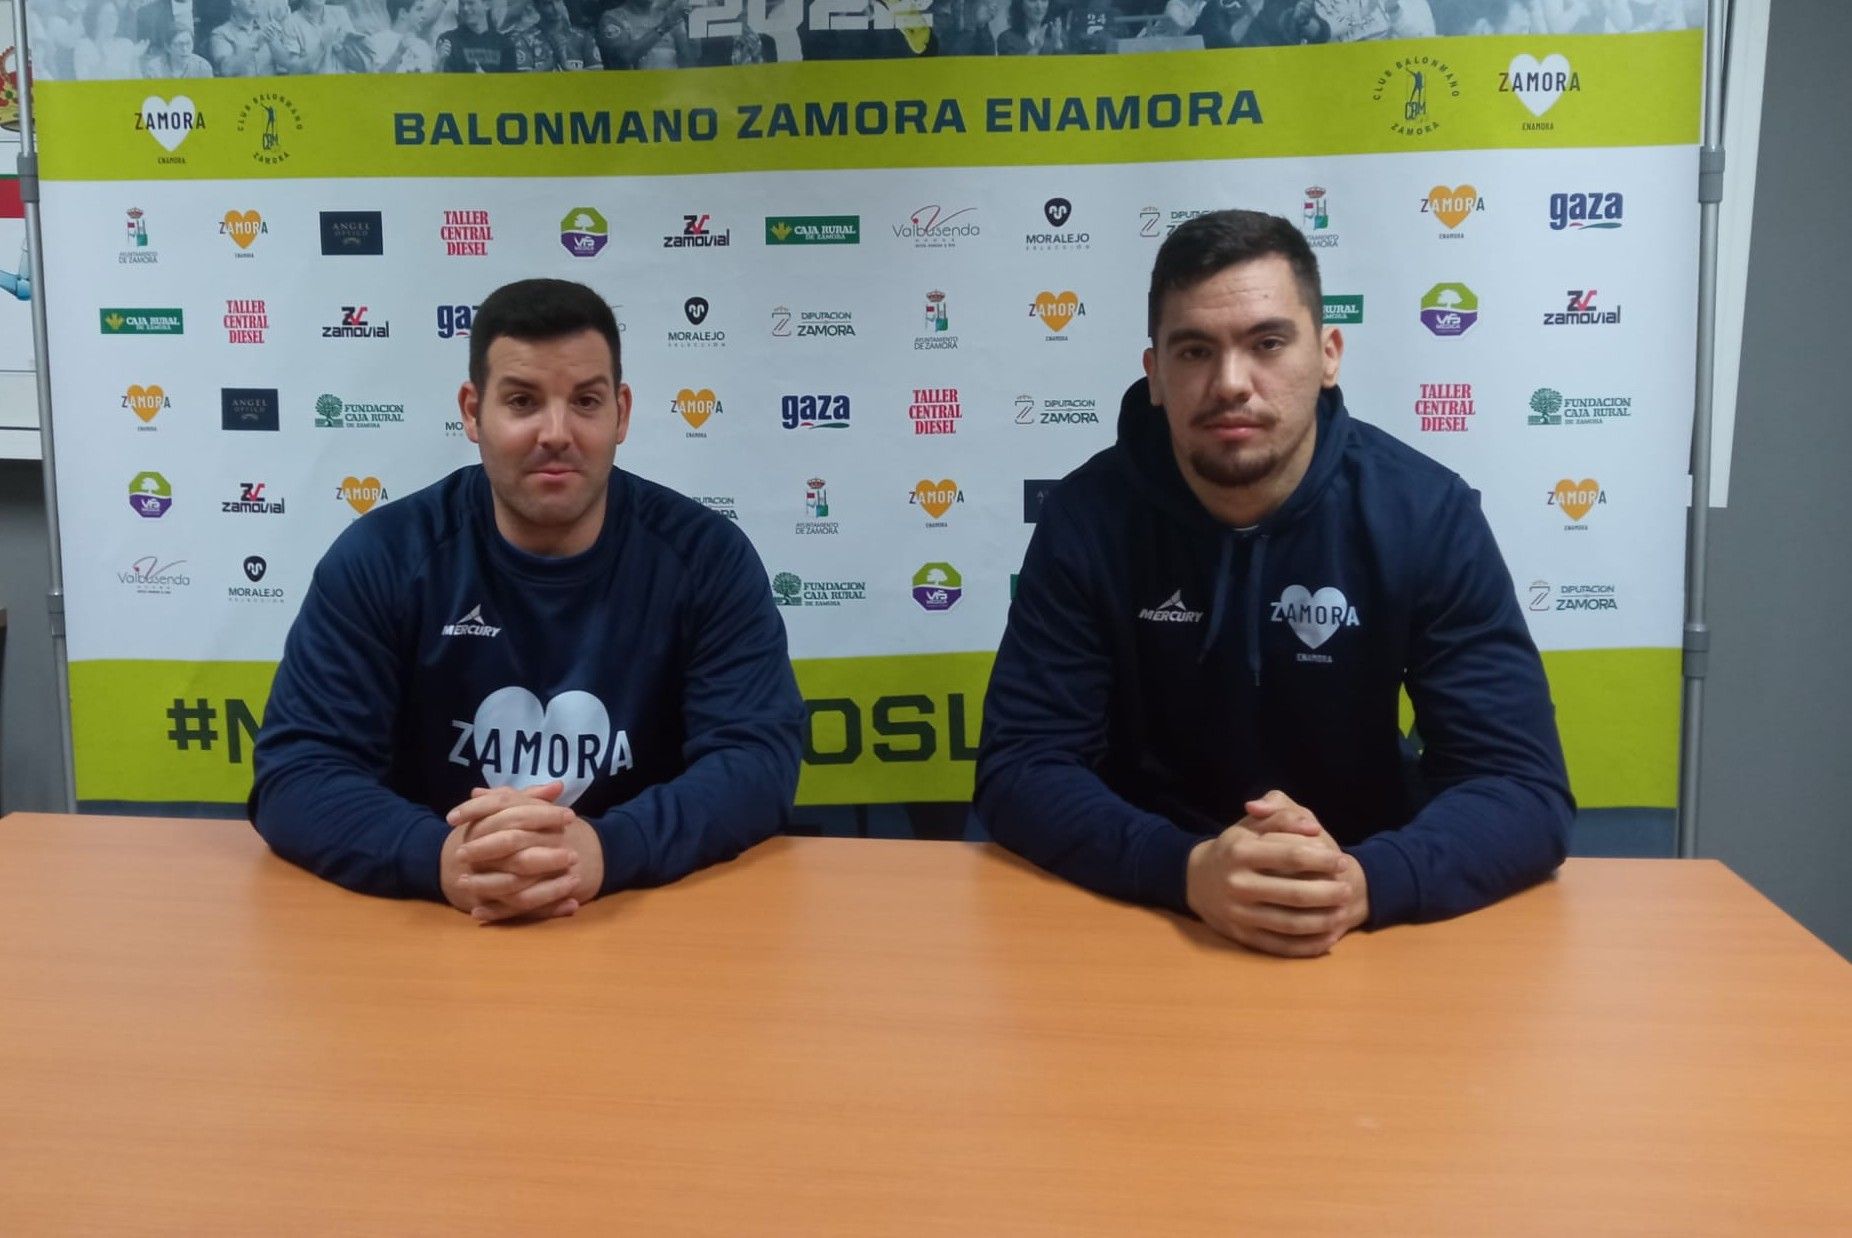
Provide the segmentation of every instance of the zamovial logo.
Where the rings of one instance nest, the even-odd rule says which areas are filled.
[[[840,606],[846,603],[864,601],[866,594],[866,582],[858,580],[807,581],[792,572],[779,572],[772,577],[774,601],[779,606]]]
[[[1090,398],[1054,398],[1038,400],[1027,393],[1016,396],[1014,402],[1015,411],[1014,422],[1019,425],[1099,425],[1097,401]]]
[[[838,522],[830,519],[830,508],[825,478],[814,477],[807,480],[804,493],[805,518],[796,523],[795,532],[799,535],[836,535],[839,530]]]
[[[962,417],[958,388],[915,388],[909,408],[909,417],[913,425],[915,435],[955,434]]]
[[[1622,193],[1596,192],[1567,192],[1551,193],[1549,200],[1550,229],[1556,231],[1614,230],[1622,227],[1624,222],[1624,199]]]
[[[1137,613],[1140,619],[1150,622],[1196,624],[1204,618],[1204,612],[1190,608],[1181,597],[1179,588],[1157,606],[1142,609]]]
[[[708,322],[711,311],[710,302],[703,296],[692,296],[685,299],[682,309],[689,328],[672,328],[666,333],[669,346],[679,348],[722,348],[726,342],[726,331],[714,329],[703,329]]]
[[[1566,291],[1566,308],[1561,311],[1547,311],[1543,313],[1542,326],[1602,326],[1615,325],[1621,322],[1621,306],[1617,305],[1610,310],[1601,310],[1595,305],[1596,289]]]
[[[1271,622],[1287,624],[1308,651],[1317,651],[1342,628],[1360,626],[1359,614],[1336,586],[1325,586],[1314,592],[1296,584],[1285,587],[1278,601],[1271,605]],[[1295,657],[1302,662],[1331,663],[1331,656],[1314,652],[1299,652]]]
[[[153,554],[136,559],[127,570],[116,573],[119,583],[132,587],[135,593],[145,595],[171,595],[178,589],[191,586],[190,576],[181,570],[185,561],[179,560],[164,564]]]
[[[479,209],[444,209],[440,226],[440,238],[446,257],[484,257],[488,255],[488,247],[494,236],[489,211]]]
[[[1559,53],[1552,53],[1540,61],[1528,54],[1520,54],[1512,59],[1507,70],[1499,74],[1498,91],[1515,96],[1534,119],[1523,122],[1523,130],[1550,130],[1554,128],[1553,122],[1543,121],[1542,117],[1553,108],[1564,94],[1578,92],[1582,89],[1578,74],[1573,70],[1568,59]]]
[[[960,240],[976,238],[981,234],[981,229],[975,218],[975,206],[949,210],[940,205],[932,204],[918,208],[909,215],[906,223],[892,226],[893,234],[898,238],[911,240],[916,249],[948,249],[956,247]]]
[[[227,587],[227,599],[236,601],[280,603],[286,600],[286,590],[272,586],[259,586],[268,571],[267,561],[261,556],[249,555],[242,562],[242,572],[249,584],[234,584]]]
[[[1045,338],[1051,341],[1068,339],[1064,332],[1075,319],[1086,315],[1085,305],[1074,291],[1067,290],[1057,293],[1045,290],[1037,293],[1029,306],[1029,317],[1040,319],[1049,333]]]
[[[793,309],[787,306],[776,306],[771,312],[770,334],[777,339],[800,338],[851,338],[856,336],[852,311],[844,309]]]
[[[118,253],[119,264],[137,265],[158,263],[158,252],[149,247],[149,234],[145,214],[139,207],[130,207],[126,213],[126,248]]]
[[[1429,214],[1439,221],[1444,230],[1439,234],[1441,239],[1461,239],[1465,234],[1459,230],[1469,217],[1486,209],[1484,199],[1472,184],[1463,184],[1453,188],[1442,185],[1434,185],[1420,204],[1420,213]]]
[[[696,214],[683,214],[681,230],[664,236],[662,247],[670,249],[708,249],[730,247],[731,230],[715,228],[708,213]]]
[[[467,304],[439,304],[436,308],[436,324],[437,334],[439,339],[467,338],[471,331],[475,306]]]
[[[1048,229],[1025,233],[1024,244],[1028,250],[1039,252],[1062,251],[1077,251],[1090,249],[1090,236],[1089,232],[1069,227],[1073,219],[1073,206],[1070,200],[1064,197],[1049,198],[1043,205],[1042,212]]]
[[[364,515],[378,504],[390,499],[386,489],[377,477],[369,476],[361,478],[350,475],[343,478],[336,491],[336,497],[347,503],[358,515]]]
[[[1421,137],[1435,132],[1442,124],[1435,108],[1445,109],[1445,100],[1457,100],[1461,93],[1457,76],[1447,63],[1427,53],[1399,58],[1377,75],[1371,99],[1393,113],[1388,128],[1403,137]]]
[[[1527,424],[1532,426],[1597,425],[1610,421],[1630,418],[1633,397],[1616,395],[1602,396],[1567,396],[1552,388],[1537,388],[1530,397]]]
[[[157,519],[165,515],[173,502],[172,487],[160,472],[147,471],[136,474],[131,480],[128,487],[129,505],[142,518]]]
[[[1438,283],[1424,294],[1420,303],[1420,319],[1432,334],[1442,337],[1456,337],[1462,335],[1476,323],[1479,317],[1479,304],[1477,296],[1463,283]]]
[[[152,95],[145,99],[135,117],[134,129],[149,134],[168,154],[156,158],[159,164],[184,164],[185,158],[172,153],[196,130],[203,130],[206,123],[204,115],[187,95],[176,95],[171,101]]]
[[[120,405],[134,414],[143,424],[137,427],[138,430],[156,430],[151,423],[161,411],[171,408],[171,403],[162,386],[153,384],[146,386],[131,384],[126,389]]]
[[[837,215],[833,216],[765,216],[765,244],[772,245],[860,244],[860,217],[855,215]]]
[[[793,395],[788,393],[781,398],[781,423],[784,429],[849,429],[851,415],[850,397],[838,394]]]
[[[1475,412],[1472,383],[1421,383],[1415,408],[1421,432],[1467,432]]]
[[[405,405],[398,403],[364,402],[347,402],[332,394],[322,394],[316,399],[314,427],[320,429],[375,429],[387,425],[403,424],[405,417]]]
[[[268,227],[260,213],[255,210],[227,210],[219,222],[219,234],[229,238],[235,246],[233,257],[248,258],[255,256],[249,251],[259,235],[267,235]]]
[[[567,253],[575,258],[596,258],[609,240],[609,230],[606,218],[596,209],[587,205],[569,209],[562,219],[560,227],[560,240]]]
[[[912,577],[912,596],[921,608],[929,612],[942,612],[950,610],[962,598],[962,577],[949,562],[925,563]]]
[[[704,387],[700,389],[680,388],[671,402],[671,410],[683,419],[689,428],[684,433],[685,438],[708,438],[703,426],[715,415],[724,413],[722,403],[712,389]]]
[[[265,344],[268,325],[266,301],[262,299],[227,299],[223,325],[227,332],[228,344]]]
[[[440,634],[445,637],[470,637],[495,638],[503,628],[484,622],[481,605],[477,604],[453,622],[443,625],[440,629]]]
[[[1312,249],[1335,248],[1340,244],[1340,235],[1331,231],[1330,202],[1327,189],[1319,185],[1305,188],[1302,203],[1302,217],[1301,228],[1306,236],[1307,243]]]
[[[370,306],[342,306],[339,324],[325,325],[321,328],[321,338],[340,339],[385,339],[390,337],[390,321],[370,319]]]
[[[239,487],[239,498],[221,501],[221,512],[228,514],[263,515],[285,515],[285,500],[266,495],[266,482],[240,482]]]
[[[581,690],[564,691],[545,703],[524,687],[508,685],[485,696],[471,719],[450,721],[457,734],[448,758],[451,763],[475,769],[483,784],[490,787],[530,787],[558,780],[565,788],[555,801],[561,806],[573,805],[598,778],[634,768],[635,760],[626,729],[613,727],[605,704],[592,694]]]
[[[300,113],[287,97],[273,91],[257,94],[241,110],[236,123],[237,131],[253,140],[252,156],[255,161],[270,166],[281,164],[290,157],[292,140],[303,128]]]
[[[943,478],[936,482],[922,477],[908,495],[909,504],[919,507],[928,518],[925,528],[945,528],[950,526],[944,518],[954,506],[965,503],[965,498],[955,479]]]
[[[1582,521],[1596,507],[1607,503],[1607,496],[1595,478],[1585,478],[1579,481],[1565,478],[1558,481],[1546,497],[1546,504],[1561,511],[1569,520],[1564,526],[1566,531],[1582,531],[1589,527]]]
[[[959,341],[958,336],[950,333],[950,316],[947,294],[940,290],[926,292],[923,323],[925,334],[914,337],[914,350],[930,350],[957,349]]]
[[[99,308],[100,332],[107,335],[138,334],[175,335],[184,333],[183,311],[178,308]]]

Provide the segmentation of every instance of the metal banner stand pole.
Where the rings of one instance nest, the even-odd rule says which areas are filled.
[[[75,812],[73,741],[64,604],[61,544],[53,436],[48,327],[46,310],[39,182],[25,0],[13,0],[14,39],[20,83],[19,93],[21,150],[18,160],[19,185],[24,210],[35,356],[35,368],[41,444],[42,475],[49,535],[50,568],[47,601],[52,642],[62,766],[60,779],[64,811]]]
[[[1706,564],[1711,485],[1719,208],[1722,199],[1725,155],[1721,146],[1729,11],[1729,0],[1709,0],[1705,37],[1706,63],[1701,150],[1699,155],[1700,251],[1695,403],[1691,445],[1691,494],[1688,512],[1685,605],[1682,648],[1683,695],[1680,746],[1680,774],[1677,819],[1677,855],[1688,859],[1697,853],[1699,813],[1699,752],[1703,707],[1703,684],[1708,668],[1709,630],[1706,621]]]

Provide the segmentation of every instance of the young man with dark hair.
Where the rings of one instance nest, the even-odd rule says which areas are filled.
[[[982,821],[998,841],[1059,875],[1105,894],[1195,914],[1216,931],[1256,950],[1293,957],[1324,954],[1348,931],[1464,914],[1546,877],[1563,859],[1572,804],[1544,672],[1476,493],[1458,476],[1347,412],[1337,384],[1343,336],[1323,323],[1319,269],[1301,233],[1282,218],[1225,210],[1184,223],[1161,246],[1149,286],[1146,376],[1123,399],[1116,445],[1096,455],[1049,493],[1031,541],[987,695],[975,798]],[[1405,688],[1424,747],[1416,767],[1406,762],[1397,706]]]
[[[478,309],[470,342],[469,378],[457,395],[464,429],[483,461],[367,514],[336,539],[320,563],[286,643],[256,747],[251,820],[277,854],[348,888],[375,894],[443,899],[484,921],[561,916],[612,890],[665,883],[741,852],[784,826],[795,792],[804,715],[764,568],[738,528],[687,498],[613,467],[631,415],[614,315],[593,290],[561,280],[526,280],[497,289]]]

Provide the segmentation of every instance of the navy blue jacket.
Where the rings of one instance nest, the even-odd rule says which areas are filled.
[[[1247,532],[1217,523],[1189,491],[1172,456],[1165,418],[1141,379],[1125,395],[1117,440],[1050,491],[1029,547],[986,699],[976,798],[981,819],[994,838],[1045,868],[1100,893],[1186,912],[1185,871],[1191,847],[1243,817],[1243,802],[1276,787],[1310,809],[1365,870],[1372,927],[1463,914],[1542,879],[1561,863],[1573,807],[1545,675],[1476,493],[1458,476],[1376,428],[1351,420],[1335,387],[1320,397],[1314,457],[1301,484],[1276,512]],[[1407,758],[1397,712],[1405,686],[1424,746],[1417,767]]]
[[[248,808],[257,829],[278,854],[348,888],[376,894],[441,899],[438,856],[449,830],[442,817],[475,787],[566,782],[562,800],[593,825],[604,849],[603,891],[664,883],[741,852],[787,823],[797,778],[804,713],[764,569],[746,537],[730,522],[670,490],[613,468],[604,527],[591,550],[554,560],[521,552],[496,532],[486,475],[474,465],[364,516],[337,538],[319,565],[285,647],[255,749],[255,781]]]

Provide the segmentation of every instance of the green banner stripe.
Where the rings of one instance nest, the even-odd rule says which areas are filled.
[[[1694,144],[1699,136],[1702,31],[1634,35],[1464,38],[1270,49],[1011,59],[1008,64],[977,58],[775,64],[662,73],[482,75],[461,84],[445,74],[126,82],[43,82],[35,85],[43,177],[52,180],[258,179],[288,177],[623,176],[772,170],[1123,163],[1449,150],[1568,148]]]
[[[993,656],[989,653],[797,660],[794,664],[812,719],[797,801],[807,805],[966,800],[970,798],[983,697]],[[266,662],[81,661],[70,666],[79,799],[83,800],[241,802],[249,789],[251,746],[275,668]],[[1574,791],[1584,808],[1672,808],[1676,790],[1680,681],[1677,649],[1617,649],[1545,653]]]

